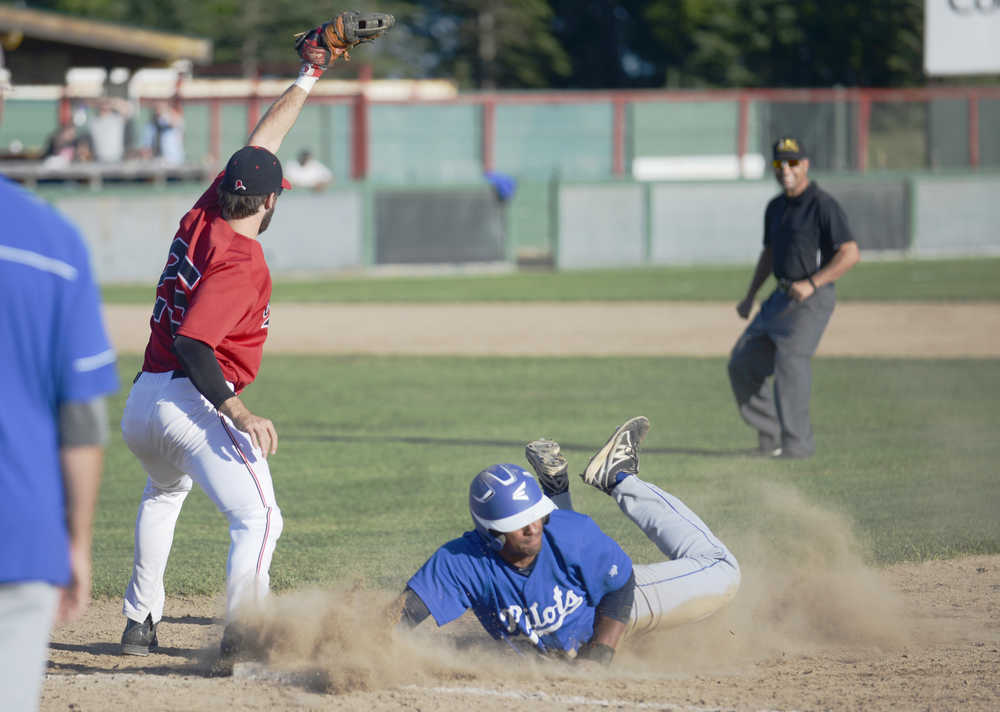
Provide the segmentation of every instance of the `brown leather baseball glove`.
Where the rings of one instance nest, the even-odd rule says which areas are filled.
[[[395,24],[395,17],[389,13],[346,11],[337,15],[328,22],[307,32],[295,34],[295,47],[301,58],[305,61],[325,68],[328,63],[342,57],[347,61],[351,60],[349,51],[361,43],[370,42],[379,37]]]

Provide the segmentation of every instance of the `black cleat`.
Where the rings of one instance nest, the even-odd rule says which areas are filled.
[[[234,660],[244,652],[247,646],[247,630],[243,625],[236,623],[230,623],[225,626],[220,644],[220,655],[223,659]]]
[[[560,453],[560,447],[557,442],[545,439],[534,440],[526,446],[525,452],[526,458],[534,469],[545,495],[550,497],[567,492],[569,488],[568,465],[566,458]]]
[[[261,661],[266,660],[269,646],[267,640],[261,631],[243,622],[231,622],[225,626],[220,644],[220,658],[224,661]]]
[[[157,624],[153,623],[150,614],[142,623],[128,619],[121,640],[121,654],[128,655],[147,656],[158,649],[158,641],[156,633]]]

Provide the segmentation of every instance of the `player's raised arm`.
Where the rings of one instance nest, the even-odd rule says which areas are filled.
[[[247,146],[256,146],[264,148],[272,153],[276,154],[284,138],[297,119],[308,95],[306,91],[297,85],[293,84],[274,102],[259,122],[247,141]]]
[[[395,21],[392,15],[381,13],[371,13],[363,14],[349,11],[341,13],[328,22],[296,36],[295,47],[302,61],[298,78],[271,106],[258,123],[248,139],[247,145],[260,146],[276,154],[283,140],[297,119],[310,91],[329,65],[342,57],[346,60],[350,59],[349,51],[362,42],[371,42],[393,26]]]

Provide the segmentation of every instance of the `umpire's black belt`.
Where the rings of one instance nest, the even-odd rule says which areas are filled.
[[[813,286],[814,290],[819,288],[812,279],[813,275],[808,275],[797,280],[783,278],[777,280],[778,282],[777,289],[787,294],[790,290],[791,286],[794,282],[804,280],[809,282]]]

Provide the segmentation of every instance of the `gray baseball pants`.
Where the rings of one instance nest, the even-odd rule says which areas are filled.
[[[658,563],[634,565],[635,596],[626,635],[649,631],[656,627],[672,627],[702,619],[717,611],[734,597],[739,587],[741,577],[739,565],[733,555],[700,518],[679,499],[656,486],[633,475],[627,477],[612,490],[611,495],[621,510],[658,548],[669,559]],[[552,498],[560,508],[573,509],[567,493]]]
[[[811,383],[811,361],[834,309],[836,300],[834,284],[821,286],[810,298],[800,304],[779,289],[771,294],[734,346],[728,366],[730,382],[741,417],[758,432],[758,446],[765,453],[780,447],[786,456],[807,457],[815,453],[815,441],[809,414]],[[767,380],[773,375],[773,387]]]
[[[626,635],[647,631],[659,626],[671,627],[703,619],[719,609],[733,598],[738,590],[741,576],[736,559],[700,518],[679,499],[656,486],[633,475],[625,478],[611,493],[621,510],[658,548],[669,560],[650,564],[636,564],[633,568],[636,584],[634,602]]]
[[[5,712],[33,712],[39,708],[41,688],[47,661],[49,640],[59,598],[59,588],[45,582],[0,583],[0,708]]]

